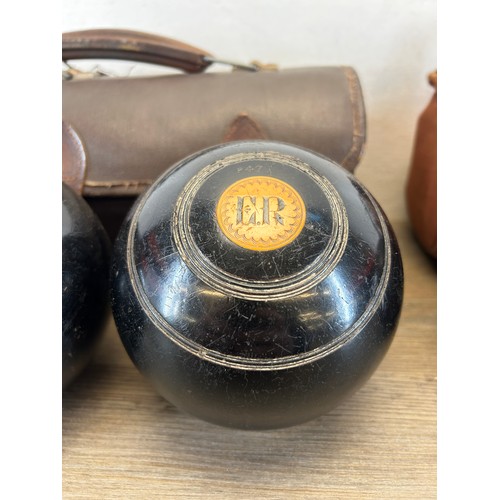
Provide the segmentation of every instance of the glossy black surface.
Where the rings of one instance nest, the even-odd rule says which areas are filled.
[[[269,428],[293,425],[326,413],[357,388],[371,375],[390,345],[400,313],[403,289],[403,269],[395,236],[379,206],[352,175],[328,159],[294,146],[267,142],[241,142],[212,148],[181,162],[176,168],[170,170],[136,203],[117,239],[112,274],[112,304],[118,331],[131,358],[162,395],[183,410],[217,424],[243,428]],[[308,212],[303,229],[292,243],[272,251],[252,251],[234,244],[220,231],[215,214],[216,203],[224,190],[235,181],[253,176],[270,176],[286,182],[300,193]],[[211,164],[214,168],[189,200],[189,207],[183,206],[185,186],[208,171]],[[343,225],[331,202],[333,194],[326,196],[324,186],[332,186],[347,222]],[[223,160],[248,153],[257,155],[252,159],[224,164]],[[184,233],[177,228],[183,224],[190,241],[183,250]],[[345,238],[333,238],[344,228]]]
[[[108,276],[110,252],[110,242],[101,224],[85,201],[63,183],[62,188],[62,376],[63,388],[67,387],[82,370],[89,360],[103,330],[106,314],[109,309],[108,302]]]

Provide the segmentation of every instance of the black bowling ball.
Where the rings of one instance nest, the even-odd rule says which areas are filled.
[[[309,151],[281,143],[250,141],[214,147],[187,158],[166,172],[138,201],[118,234],[112,270],[112,307],[120,336],[132,360],[162,396],[182,410],[216,424],[240,428],[264,429],[295,425],[328,412],[369,378],[387,351],[396,328],[402,302],[403,286],[402,262],[395,236],[379,205],[354,176],[330,160]]]
[[[63,388],[67,387],[88,363],[102,333],[109,307],[108,302],[108,283],[109,263],[111,246],[107,235],[98,219],[84,200],[63,183],[62,188],[62,378]]]

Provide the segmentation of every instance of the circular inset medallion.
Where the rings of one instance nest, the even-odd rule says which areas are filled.
[[[235,244],[246,249],[257,251],[266,251],[278,249],[292,242],[300,233],[304,226],[306,218],[306,210],[303,200],[296,190],[288,184],[276,178],[263,176],[254,176],[239,180],[227,188],[219,198],[216,211],[218,225],[226,237]]]
[[[348,224],[345,206],[334,186],[308,164],[297,158],[272,151],[228,155],[204,167],[193,175],[178,195],[171,223],[173,242],[183,261],[195,276],[223,294],[248,300],[276,300],[300,294],[320,282],[329,275],[344,253],[348,236]]]

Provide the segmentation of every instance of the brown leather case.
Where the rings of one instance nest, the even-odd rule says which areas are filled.
[[[63,60],[87,58],[115,58],[151,62],[175,67],[191,73],[144,77],[75,79],[63,82],[63,121],[79,139],[85,152],[85,166],[80,171],[80,191],[88,198],[113,198],[134,197],[141,193],[162,173],[181,159],[202,149],[227,141],[262,138],[295,144],[318,152],[336,161],[352,172],[360,160],[365,140],[365,114],[360,84],[356,73],[351,67],[328,67],[273,70],[252,66],[253,71],[237,70],[230,72],[200,73],[214,61],[208,52],[167,38],[123,30],[91,30],[63,34]]]
[[[422,248],[432,257],[437,258],[437,71],[429,74],[429,82],[436,89],[428,105],[420,116],[417,126],[412,159],[406,191],[407,204],[410,221],[413,231]]]

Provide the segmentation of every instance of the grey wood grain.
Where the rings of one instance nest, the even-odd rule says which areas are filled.
[[[394,225],[401,247],[405,268],[406,284],[403,310],[398,331],[387,356],[369,382],[351,398],[329,414],[303,425],[281,430],[261,432],[238,431],[214,426],[181,413],[169,403],[158,396],[129,360],[120,342],[112,320],[97,356],[88,368],[63,396],[63,494],[66,499],[153,499],[157,498],[190,499],[206,498],[231,499],[298,499],[311,498],[334,499],[426,499],[436,497],[436,267],[418,248],[405,221]]]

